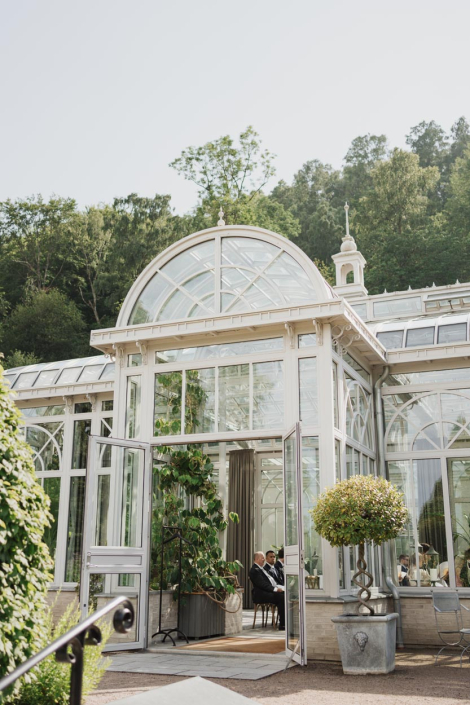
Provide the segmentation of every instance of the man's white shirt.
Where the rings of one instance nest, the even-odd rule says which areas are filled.
[[[278,589],[278,588],[283,586],[278,586],[278,585],[274,579],[270,574],[268,571],[266,571],[257,564],[256,564],[259,569],[263,571],[263,573],[267,576],[271,583],[274,589],[274,591],[283,591]]]

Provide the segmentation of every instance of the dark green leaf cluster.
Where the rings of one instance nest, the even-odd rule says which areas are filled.
[[[159,588],[160,561],[163,524],[181,527],[183,535],[188,543],[183,543],[181,558],[182,567],[181,588],[183,593],[210,591],[222,598],[228,593],[233,593],[237,584],[236,573],[241,564],[237,561],[231,562],[223,561],[219,535],[226,530],[228,522],[223,513],[223,504],[212,479],[214,469],[209,457],[199,448],[190,446],[184,450],[161,448],[161,452],[169,457],[168,462],[155,468],[154,487],[156,491],[154,498],[152,548],[152,571],[151,584],[154,589]],[[164,566],[163,589],[172,589],[178,584],[179,543],[175,542],[164,547]],[[230,513],[229,520],[238,523],[238,516],[234,513]]]
[[[52,519],[49,510],[49,500],[36,479],[31,451],[20,436],[20,416],[3,381],[3,371],[0,366],[0,596],[0,676],[5,675],[41,648],[44,627],[45,599],[52,564],[47,547],[43,541],[44,531]]]
[[[337,547],[359,545],[369,542],[379,545],[396,537],[403,528],[408,518],[408,512],[403,502],[403,495],[395,489],[391,483],[384,479],[371,476],[354,476],[335,485],[321,494],[315,508],[311,511],[316,531],[332,545]]]

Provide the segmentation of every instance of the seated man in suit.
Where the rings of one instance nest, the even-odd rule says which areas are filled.
[[[284,586],[284,549],[280,548],[278,552],[278,559],[275,564],[274,567],[276,570],[279,577],[279,583]]]
[[[249,576],[253,586],[252,594],[254,602],[258,604],[274,604],[278,607],[279,617],[279,630],[285,630],[285,615],[284,592],[284,587],[277,584],[273,577],[262,569],[265,563],[265,557],[263,552],[257,552],[254,556],[254,563],[249,572]]]
[[[263,568],[267,573],[272,576],[278,585],[283,585],[283,573],[281,578],[279,574],[275,564],[276,560],[275,554],[273,550],[268,550],[265,555],[266,557],[266,562]]]

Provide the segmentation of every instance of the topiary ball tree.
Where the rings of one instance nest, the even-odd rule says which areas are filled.
[[[353,576],[353,581],[359,588],[358,613],[362,604],[373,615],[375,610],[367,603],[371,594],[369,589],[373,582],[373,576],[366,570],[367,566],[365,559],[365,543],[370,541],[380,546],[383,542],[396,538],[405,525],[408,513],[402,499],[403,495],[395,489],[391,483],[384,479],[371,476],[356,476],[338,483],[321,494],[315,508],[311,511],[314,521],[316,531],[333,546],[340,547],[358,545],[359,549],[359,557],[357,563],[358,572]],[[365,599],[361,596],[365,593]],[[367,576],[368,582],[364,581]]]
[[[0,365],[0,596],[0,677],[4,676],[42,647],[45,613],[45,600],[52,564],[47,547],[41,538],[52,517],[49,512],[49,500],[36,478],[31,449],[22,439],[20,433],[21,417],[13,402],[3,378],[3,369]]]

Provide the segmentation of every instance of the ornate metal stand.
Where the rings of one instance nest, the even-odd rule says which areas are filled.
[[[70,705],[81,705],[84,655],[84,645],[99,645],[101,641],[101,631],[95,623],[112,611],[116,610],[113,616],[113,625],[116,632],[127,633],[132,628],[134,621],[134,609],[131,603],[126,597],[121,596],[115,598],[102,608],[88,617],[37,654],[26,661],[0,681],[0,702],[3,692],[14,684],[16,680],[25,674],[50,655],[55,654],[56,661],[71,664],[70,695]]]
[[[180,628],[180,608],[181,586],[181,562],[182,546],[183,542],[189,545],[193,545],[189,541],[182,536],[180,527],[164,526],[162,528],[162,537],[160,557],[160,593],[159,616],[159,626],[157,631],[152,635],[152,639],[160,634],[165,635],[161,642],[165,642],[167,637],[172,640],[173,646],[177,646],[171,634],[174,632],[179,635],[189,643],[188,638]],[[164,545],[171,543],[174,539],[179,539],[178,583],[177,598],[178,603],[177,610],[177,624],[176,628],[166,629],[162,629],[163,576],[164,568]],[[171,532],[171,535],[165,538],[166,532]]]

